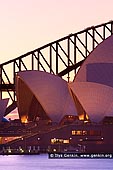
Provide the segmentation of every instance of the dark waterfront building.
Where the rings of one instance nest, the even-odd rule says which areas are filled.
[[[37,124],[31,123],[21,126],[23,125],[18,126],[13,124],[8,127],[7,130],[10,129],[10,133],[9,134],[4,132],[3,130],[4,142],[4,146],[2,143],[1,148],[1,152],[4,148],[5,151],[20,153],[27,152],[33,153],[42,152],[76,152],[97,153],[109,153],[113,152],[113,138],[111,134],[111,133],[113,129],[113,122],[110,117],[110,121],[109,122],[107,116],[102,122],[98,123],[84,123],[84,121],[74,121],[74,122],[70,124],[66,122],[66,123],[61,125],[57,125],[47,124],[48,122],[43,120],[38,122]],[[11,130],[11,126],[13,130],[15,127],[15,131]],[[7,141],[10,139],[12,141]]]

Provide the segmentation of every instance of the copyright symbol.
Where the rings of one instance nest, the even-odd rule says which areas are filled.
[[[50,157],[53,158],[55,156],[52,154],[50,154]]]

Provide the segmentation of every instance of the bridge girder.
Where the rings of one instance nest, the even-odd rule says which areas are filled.
[[[18,71],[27,70],[37,70],[50,72],[50,73],[58,75],[62,77],[68,81],[72,81],[77,71],[78,67],[80,67],[83,62],[87,57],[94,49],[97,45],[113,34],[113,21],[109,21],[109,22],[94,26],[89,27],[83,30],[73,34],[70,34],[60,39],[45,45],[41,47],[29,52],[14,59],[8,61],[0,65],[0,85],[1,99],[5,97],[3,96],[4,90],[8,95],[12,102],[12,103],[16,101],[15,84],[15,78],[16,74]]]

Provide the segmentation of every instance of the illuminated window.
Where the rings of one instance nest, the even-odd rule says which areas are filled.
[[[58,144],[59,143],[63,143],[63,139],[57,139]]]
[[[26,116],[22,116],[21,118],[21,122],[24,123],[28,123],[28,117]]]
[[[83,135],[87,135],[87,131],[83,131],[83,133],[82,131]]]
[[[82,131],[77,131],[76,135],[82,135]]]
[[[101,131],[92,130],[88,131],[84,130],[72,130],[72,135],[83,135],[96,136],[100,136],[101,135]]]
[[[67,144],[66,143],[68,144],[69,142],[69,140],[63,140],[63,143]]]
[[[69,143],[69,139],[58,139],[54,138],[52,139],[51,140],[51,144],[60,144],[65,143],[63,144]]]
[[[52,139],[51,140],[51,144],[54,144],[56,142],[56,138]]]
[[[51,139],[51,144],[56,144],[63,143],[63,139],[59,139],[53,138],[55,139]]]
[[[82,115],[79,115],[79,120],[84,120],[84,114],[80,114]],[[86,118],[88,121],[89,118],[87,114],[86,113]]]
[[[72,135],[82,135],[82,131],[80,130],[72,130]]]
[[[72,130],[72,135],[76,135],[76,131],[74,130]]]

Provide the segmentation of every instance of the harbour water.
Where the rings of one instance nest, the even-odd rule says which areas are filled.
[[[42,154],[40,155],[18,155],[0,156],[0,170],[43,170],[41,169],[46,170],[113,170],[113,159],[49,159],[47,154]]]

